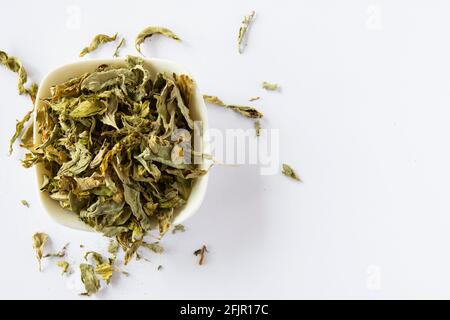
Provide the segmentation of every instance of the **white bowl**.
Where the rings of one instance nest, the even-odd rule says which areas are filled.
[[[125,65],[124,59],[97,59],[73,63],[62,66],[49,73],[42,81],[38,90],[36,102],[37,110],[43,106],[41,99],[51,97],[50,89],[53,85],[60,84],[74,77],[79,76],[87,72],[92,72],[100,65],[105,64],[115,66],[121,66]],[[38,191],[42,206],[47,213],[53,220],[62,225],[75,229],[89,231],[95,231],[79,219],[78,215],[61,207],[58,202],[50,198],[48,193],[39,191],[45,171],[43,164],[36,164],[36,170]],[[195,180],[191,193],[185,206],[178,209],[174,214],[174,223],[181,223],[193,215],[199,208],[204,198],[208,182],[208,174],[207,174]],[[184,68],[170,61],[159,59],[144,59],[149,70],[155,72],[164,72],[171,75],[172,73],[181,74],[189,74]],[[190,115],[194,121],[202,121],[204,131],[207,127],[207,119],[206,108],[201,94],[196,83],[191,111]],[[36,128],[36,117],[34,120],[34,143],[41,143],[41,139]],[[207,152],[208,149],[203,135],[203,152]],[[200,166],[206,170],[208,164],[204,163]]]

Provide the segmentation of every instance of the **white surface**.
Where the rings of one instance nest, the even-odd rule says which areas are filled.
[[[118,277],[97,298],[256,298],[448,298],[450,294],[450,205],[449,201],[450,153],[448,146],[450,110],[450,25],[448,1],[363,1],[208,1],[127,1],[125,6],[120,1],[45,1],[33,2],[16,0],[0,13],[0,47],[23,60],[33,80],[39,80],[51,69],[77,59],[77,54],[95,33],[122,32],[129,43],[123,53],[134,53],[133,38],[146,25],[160,24],[171,28],[185,40],[182,44],[161,37],[145,43],[143,50],[147,55],[176,61],[190,69],[204,91],[219,95],[228,101],[243,103],[251,96],[263,96],[257,104],[265,114],[264,128],[280,128],[280,159],[296,167],[306,183],[299,185],[280,175],[261,176],[257,166],[217,167],[211,172],[209,188],[202,209],[186,224],[187,232],[163,239],[168,252],[159,257],[149,254],[152,263],[136,262],[125,269],[131,273],[130,278]],[[55,250],[70,240],[70,260],[78,260],[81,252],[78,246],[81,242],[89,249],[100,249],[106,241],[98,235],[71,230],[57,225],[38,209],[34,186],[33,170],[23,170],[19,163],[22,153],[17,146],[12,157],[7,157],[7,142],[14,129],[14,123],[29,107],[28,99],[17,96],[15,76],[2,69],[0,73],[1,103],[0,138],[0,209],[2,220],[0,247],[2,252],[0,298],[78,298],[75,278],[62,278],[53,262],[44,262],[44,273],[38,273],[31,245],[31,233],[40,230],[50,234]],[[219,128],[250,128],[252,123],[220,108],[209,107],[210,125]],[[235,40],[242,16],[255,9],[257,16],[244,55],[237,55]],[[191,253],[205,242],[210,250],[205,266],[199,267]],[[281,83],[282,93],[262,92],[259,84],[263,80]],[[109,58],[113,50],[112,44],[90,56]],[[79,29],[72,13],[81,12]],[[23,198],[30,202],[30,210],[19,204]],[[161,272],[154,271],[159,263],[165,267]]]

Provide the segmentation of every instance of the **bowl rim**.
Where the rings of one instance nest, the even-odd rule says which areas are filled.
[[[55,83],[50,83],[52,78],[57,77],[65,77],[60,74],[66,72],[70,73],[65,79],[56,83],[60,83],[67,80],[74,76],[73,70],[77,68],[84,69],[88,68],[93,70],[101,64],[118,65],[124,64],[126,58],[122,57],[120,58],[92,59],[68,63],[55,68],[46,74],[41,81],[39,87],[36,97],[35,106],[35,111],[33,119],[33,142],[38,138],[38,130],[36,130],[36,117],[38,109],[42,104],[41,100],[47,96],[51,86],[57,84]],[[44,169],[42,164],[36,164],[34,169],[36,176],[36,184],[39,201],[42,208],[50,218],[58,224],[74,229],[83,231],[98,232],[79,219],[78,215],[70,211],[59,206],[57,202],[49,197],[48,193],[39,191],[42,183]],[[205,175],[197,178],[186,204],[177,211],[172,224],[178,224],[183,222],[194,215],[200,207],[205,197],[209,179],[209,170]],[[156,69],[174,69],[169,71],[178,74],[186,74],[193,79],[195,79],[187,69],[175,62],[165,59],[140,57],[148,65],[150,65]],[[192,108],[195,109],[202,124],[202,130],[208,129],[208,121],[206,107],[200,90],[197,81],[194,80],[195,86],[193,102]],[[202,147],[204,152],[209,151],[209,147],[205,138],[205,134],[202,135]],[[201,166],[206,169],[207,165],[205,160]],[[78,76],[86,71],[79,70]]]

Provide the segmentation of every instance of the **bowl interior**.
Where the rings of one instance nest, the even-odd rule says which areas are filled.
[[[125,59],[98,59],[93,60],[78,62],[62,66],[54,70],[47,75],[41,83],[38,92],[36,102],[37,110],[43,106],[42,100],[51,96],[50,88],[55,85],[62,83],[74,77],[79,76],[87,72],[92,72],[100,65],[105,64],[117,67],[125,66]],[[80,220],[78,215],[61,207],[58,202],[50,198],[48,192],[39,192],[39,187],[42,185],[45,169],[43,164],[37,164],[35,167],[37,178],[37,187],[42,206],[52,219],[61,225],[80,230],[93,231],[93,229]],[[208,179],[208,174],[207,174],[195,180],[192,190],[186,205],[180,208],[174,212],[174,223],[181,223],[195,213],[202,203],[206,190]],[[159,59],[144,59],[147,68],[155,74],[159,72],[182,74],[190,75],[184,68],[170,61]],[[191,118],[195,121],[202,121],[203,129],[207,129],[207,123],[206,108],[201,94],[196,83],[190,114]],[[36,128],[36,118],[34,121],[34,142],[38,144],[43,142]],[[202,138],[202,150],[207,151],[203,135]],[[206,169],[208,164],[203,163],[199,166]]]

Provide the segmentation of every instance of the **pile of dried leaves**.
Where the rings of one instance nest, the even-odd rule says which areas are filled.
[[[29,147],[23,163],[26,168],[38,163],[44,164],[47,173],[40,191],[46,192],[63,207],[78,214],[81,220],[107,236],[116,236],[124,246],[130,247],[138,237],[157,225],[162,236],[169,228],[175,211],[187,202],[194,179],[206,173],[191,162],[191,139],[194,123],[189,114],[194,85],[193,80],[184,75],[170,77],[162,73],[152,74],[140,58],[130,56],[126,58],[126,66],[118,68],[102,65],[96,70],[52,87],[51,97],[43,100],[44,104],[37,112],[38,136],[42,137],[42,141]]]

